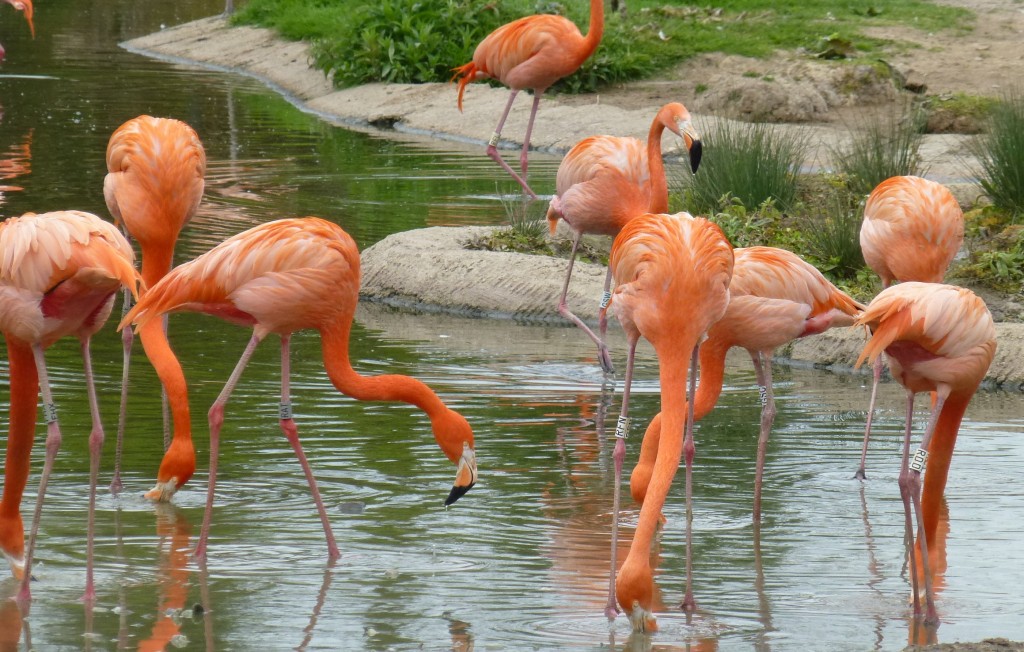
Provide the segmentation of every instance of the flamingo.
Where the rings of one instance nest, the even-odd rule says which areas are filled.
[[[104,436],[93,379],[90,349],[90,338],[105,324],[111,310],[116,290],[123,286],[134,292],[140,279],[134,267],[134,255],[128,242],[114,226],[89,213],[78,211],[60,211],[41,214],[28,213],[0,224],[0,329],[5,335],[10,362],[11,406],[3,495],[0,501],[0,545],[16,578],[22,579],[18,599],[26,605],[31,599],[29,586],[32,560],[47,484],[62,437],[45,364],[44,350],[62,337],[72,335],[80,340],[92,420],[90,438],[90,482],[87,535],[87,569],[84,599],[90,606],[96,600],[93,578],[93,546],[96,488],[100,454]],[[47,423],[46,452],[27,549],[24,544],[24,530],[19,508],[27,479],[40,389]]]
[[[650,565],[651,542],[669,489],[682,457],[686,456],[687,576],[683,609],[695,610],[692,590],[692,464],[695,451],[692,432],[692,401],[686,398],[688,360],[695,368],[698,345],[710,327],[724,315],[729,301],[729,286],[733,269],[733,249],[718,226],[707,220],[680,213],[674,215],[644,214],[628,222],[613,242],[610,263],[617,286],[611,302],[628,338],[629,344],[621,421],[629,418],[625,407],[631,381],[636,346],[641,335],[651,342],[658,356],[663,415],[657,459],[629,552],[609,593],[608,617],[615,618],[615,596],[636,630],[654,630],[658,627],[651,611],[654,592],[653,571]],[[617,442],[614,457],[617,470],[621,470],[624,447]],[[689,372],[691,396],[695,370]],[[613,529],[613,547],[618,543]]]
[[[154,286],[172,267],[175,244],[182,228],[194,215],[203,195],[206,160],[205,152],[197,133],[188,125],[180,120],[142,115],[125,122],[113,133],[108,143],[106,157],[108,173],[104,180],[104,195],[109,211],[128,236],[138,240],[142,254],[142,276],[148,288]],[[166,391],[183,392],[184,377],[176,358],[165,354],[169,347],[163,323],[138,331],[143,345]],[[111,488],[115,493],[121,489],[120,464],[126,418],[129,365],[133,338],[131,329],[124,329],[122,335],[124,356],[121,400],[115,451],[115,468]],[[176,449],[174,454],[179,458],[191,458],[194,471],[194,452],[191,448],[190,419],[187,400],[174,402],[173,422],[175,430],[187,430],[190,436],[174,438],[177,443],[189,442],[189,449]],[[165,418],[165,448],[169,445]],[[192,472],[183,473],[183,483]],[[126,294],[124,306],[126,311],[129,304]],[[180,466],[189,465],[187,459]]]
[[[855,364],[859,367],[864,361],[875,362],[884,351],[888,356],[893,377],[907,390],[906,426],[899,484],[904,505],[907,548],[910,559],[915,616],[921,614],[916,554],[920,553],[926,603],[925,623],[938,624],[929,565],[929,549],[935,545],[943,495],[957,434],[967,407],[991,364],[996,348],[994,323],[984,301],[967,289],[936,283],[907,282],[884,289],[854,322],[867,327],[872,334]],[[910,445],[914,399],[916,392],[934,392],[932,410],[920,447],[910,459]],[[915,552],[913,514],[918,528]],[[922,489],[921,479],[926,463],[928,468]]]
[[[485,78],[495,78],[511,89],[510,97],[486,149],[486,154],[513,177],[532,199],[538,198],[527,183],[528,149],[531,135],[541,96],[555,82],[576,72],[598,47],[604,31],[604,0],[590,0],[590,22],[587,34],[583,36],[576,25],[564,17],[548,14],[527,16],[503,25],[488,35],[476,48],[471,62],[455,68],[452,80],[458,79],[458,108],[461,113],[465,87],[468,83]],[[534,97],[520,157],[521,177],[504,161],[497,148],[502,129],[518,92],[525,89],[533,90]]]
[[[210,471],[204,519],[194,557],[205,558],[213,505],[219,437],[227,401],[259,342],[272,332],[280,336],[282,373],[280,425],[302,466],[325,531],[330,559],[340,556],[319,491],[299,441],[290,403],[290,334],[299,329],[316,329],[322,338],[324,364],[329,378],[338,390],[359,400],[398,401],[414,404],[429,415],[435,439],[446,456],[457,465],[456,480],[445,504],[453,503],[474,485],[477,475],[473,433],[464,416],[450,409],[423,382],[401,375],[362,376],[352,369],[348,355],[349,333],[359,291],[359,253],[353,239],[337,225],[315,217],[275,220],[232,237],[194,260],[177,267],[146,292],[121,322],[121,328],[133,322],[142,330],[166,313],[185,310],[215,315],[233,323],[254,327],[253,335],[227,383],[209,411],[210,437]],[[181,485],[173,474],[167,481],[160,481],[153,491],[173,494]],[[176,459],[167,460],[175,446],[173,442],[160,469],[180,463]],[[172,399],[187,401],[187,395],[168,393]],[[185,435],[176,428],[175,439]],[[169,349],[162,354],[173,356]]]
[[[964,219],[959,204],[948,188],[938,183],[914,176],[896,176],[883,181],[870,194],[865,205],[860,241],[865,262],[880,276],[884,290],[895,282],[915,281],[941,283],[950,264],[962,245],[964,233]],[[877,357],[873,369],[873,380],[860,463],[855,478],[866,479],[866,457],[883,358]]]
[[[16,10],[22,12],[29,26],[33,40],[35,37],[35,32],[33,19],[34,11],[32,0],[1,0],[10,5]]]
[[[694,401],[694,418],[698,421],[708,414],[717,402],[723,386],[726,356],[730,348],[738,346],[747,350],[754,364],[762,405],[755,478],[753,517],[755,522],[760,521],[762,481],[767,445],[776,411],[772,386],[771,363],[774,349],[798,338],[823,332],[834,326],[851,326],[864,307],[832,284],[812,265],[790,251],[772,247],[755,246],[734,249],[735,261],[730,289],[731,299],[724,317],[710,328],[707,339],[700,347],[700,380]],[[644,437],[640,457],[631,475],[631,494],[637,502],[643,503],[657,454],[661,420],[659,414],[650,424]]]
[[[665,128],[683,138],[689,153],[692,171],[696,172],[700,162],[702,148],[700,139],[691,124],[691,115],[681,103],[669,103],[660,108],[651,124],[646,145],[635,137],[593,136],[580,141],[563,158],[556,175],[557,194],[551,200],[547,215],[551,234],[555,233],[559,218],[564,219],[574,232],[573,246],[558,309],[559,313],[582,329],[597,344],[600,363],[606,373],[612,373],[612,363],[604,339],[607,323],[604,309],[610,296],[611,270],[606,276],[599,323],[600,337],[567,308],[566,298],[575,257],[583,233],[592,233],[615,236],[630,219],[645,212],[662,213],[668,212],[668,191],[661,147],[661,139]]]

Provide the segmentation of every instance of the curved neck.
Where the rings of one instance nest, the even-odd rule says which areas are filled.
[[[349,324],[338,324],[321,329],[321,336],[325,369],[332,383],[341,392],[358,400],[365,401],[386,401],[403,402],[417,406],[432,418],[448,409],[434,392],[422,382],[408,376],[393,374],[370,376],[362,376],[351,367],[349,356]]]
[[[652,123],[649,133],[647,145],[648,162],[650,175],[649,179],[650,199],[649,212],[654,213],[668,213],[668,192],[666,176],[662,154],[661,143],[665,125],[659,120]]]
[[[173,442],[191,445],[191,426],[187,384],[181,365],[171,348],[164,329],[164,319],[160,317],[149,320],[139,328],[138,333],[147,356],[154,368],[167,394],[173,420]]]
[[[171,268],[173,263],[173,245],[168,248],[163,247],[155,248],[149,248],[143,251],[141,258],[141,275],[146,285],[147,289],[153,287],[162,277],[166,275]],[[154,320],[159,322],[163,320]]]
[[[584,39],[584,50],[583,48],[581,63],[591,56],[597,48],[603,36],[604,24],[604,0],[591,0],[590,5],[590,21],[588,31]]]
[[[39,387],[38,376],[31,347],[21,342],[6,338],[7,342],[10,390],[9,430],[7,442],[3,495],[0,501],[0,518],[10,518],[19,517],[21,500],[28,478],[31,453],[37,421]],[[4,545],[8,542],[0,540]]]
[[[699,382],[694,400],[694,406],[695,420],[699,421],[712,411],[720,396],[723,387],[726,358],[730,345],[723,340],[712,337],[701,344],[699,352],[700,369]]]
[[[952,393],[945,401],[929,445],[929,454],[924,478],[921,502],[926,540],[930,548],[935,540],[944,490],[958,431],[967,407],[973,393]]]

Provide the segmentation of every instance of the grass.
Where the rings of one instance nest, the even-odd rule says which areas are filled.
[[[977,158],[981,167],[979,179],[981,185],[996,207],[1010,213],[1012,222],[1024,222],[1024,91],[1018,90],[1007,94],[992,107],[987,132],[974,140],[970,150]]]
[[[802,50],[811,55],[832,56],[833,43],[843,43],[849,53],[870,54],[877,52],[885,41],[864,36],[864,28],[900,24],[952,35],[971,26],[973,12],[920,0],[898,0],[870,5],[819,0],[774,2],[769,0],[722,0],[709,7],[657,0],[630,0],[626,17],[606,9],[605,35],[596,54],[574,75],[562,81],[554,89],[569,92],[593,91],[604,85],[646,77],[700,54],[714,52],[763,58],[779,49]],[[273,28],[286,38],[311,42],[317,67],[334,74],[335,83],[342,86],[374,81],[414,82],[447,81],[451,68],[471,60],[475,45],[497,26],[519,17],[537,13],[563,13],[586,32],[590,6],[583,0],[558,2],[459,0],[380,0],[371,4],[358,0],[251,0],[236,13],[233,22]]]
[[[785,210],[792,205],[796,195],[796,181],[807,147],[807,139],[795,130],[788,130],[763,123],[745,123],[725,121],[712,128],[700,128],[706,145],[699,170],[680,184],[673,179],[673,185],[682,186],[683,208],[693,214],[710,214],[737,203],[749,210],[769,202]]]
[[[923,139],[923,129],[928,116],[916,106],[897,114],[893,114],[874,121],[865,121],[850,127],[850,139],[846,145],[832,150],[832,159],[837,162],[837,171],[848,176],[850,189],[856,194],[867,195],[881,182],[893,176],[908,175],[922,176],[926,170],[919,154],[919,148]]]

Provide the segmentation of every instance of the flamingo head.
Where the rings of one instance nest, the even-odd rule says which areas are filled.
[[[432,417],[432,426],[435,438],[444,453],[457,467],[456,478],[450,493],[445,502],[446,506],[453,504],[473,487],[477,479],[477,469],[472,428],[462,415],[450,409],[445,409]]]
[[[173,496],[191,477],[195,470],[195,455],[191,440],[184,440],[174,439],[166,452],[160,467],[156,484],[152,489],[144,494],[145,498],[157,502],[169,502]]]
[[[654,600],[654,589],[653,572],[648,562],[631,556],[621,567],[616,580],[616,597],[622,609],[628,616],[635,632],[652,632],[658,629],[656,620],[652,612],[652,607]]]
[[[688,151],[692,172],[696,173],[702,157],[702,145],[700,137],[692,124],[691,115],[684,105],[675,102],[664,105],[659,112],[657,119],[668,129],[683,139]]]

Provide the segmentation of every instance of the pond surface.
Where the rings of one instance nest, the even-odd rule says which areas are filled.
[[[667,521],[657,546],[660,632],[633,636],[623,616],[610,627],[602,612],[609,568],[612,476],[611,447],[621,388],[603,387],[592,347],[575,329],[402,313],[362,305],[353,334],[353,365],[364,374],[403,373],[421,378],[468,418],[476,433],[481,482],[449,510],[441,506],[454,476],[419,411],[403,405],[358,402],[337,394],[323,373],[317,337],[305,332],[293,338],[293,392],[300,434],[327,503],[342,557],[328,566],[323,532],[298,465],[277,426],[278,349],[271,339],[259,350],[227,408],[208,564],[198,566],[189,556],[202,522],[208,450],[204,416],[245,346],[249,333],[204,316],[180,315],[171,320],[171,338],[191,384],[199,470],[171,505],[155,506],[140,497],[152,484],[161,453],[159,386],[146,362],[134,364],[123,494],[98,498],[97,606],[90,618],[83,609],[88,413],[76,343],[63,341],[47,353],[65,436],[41,520],[31,615],[23,619],[11,600],[0,600],[0,650],[314,650],[673,650],[901,650],[911,639],[908,580],[903,570],[903,515],[896,480],[903,414],[903,390],[885,384],[866,484],[854,481],[867,401],[867,378],[776,366],[778,413],[768,456],[763,524],[756,542],[750,517],[758,412],[753,372],[744,356],[736,356],[719,405],[696,430],[694,590],[700,611],[689,619],[675,608],[682,596],[684,571],[682,482],[677,482],[664,511]],[[198,129],[209,156],[208,194],[179,247],[179,260],[189,259],[232,234],[274,218],[313,213],[339,222],[365,247],[392,232],[429,225],[500,223],[505,219],[499,196],[516,190],[477,146],[388,139],[323,124],[245,77],[159,63],[118,49],[119,41],[220,11],[219,1],[53,0],[36,8],[38,38],[30,40],[21,17],[0,6],[0,38],[8,52],[0,77],[0,216],[73,207],[107,215],[102,196],[105,143],[116,126],[142,112],[182,118]],[[1024,464],[1024,401],[1019,394],[980,393],[967,412],[947,486],[949,513],[945,573],[938,586],[939,642],[999,636],[1024,640],[1024,491],[1015,479]],[[101,483],[109,482],[121,363],[120,340],[109,325],[93,343],[108,439]],[[658,410],[657,366],[649,349],[642,348],[631,412],[641,424]],[[43,449],[40,443],[22,513],[31,514]],[[551,180],[557,159],[535,155],[534,178]],[[626,500],[622,557],[639,510]],[[7,403],[6,361],[0,362],[0,401]],[[13,595],[17,587],[10,578],[0,580],[0,598]],[[623,341],[614,338],[615,361],[622,366]],[[627,472],[640,445],[632,437]]]

